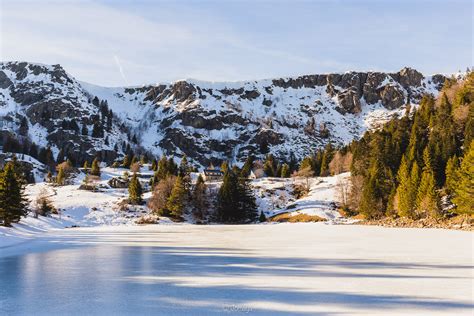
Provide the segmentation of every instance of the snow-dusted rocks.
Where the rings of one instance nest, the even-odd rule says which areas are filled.
[[[181,155],[186,154],[194,163],[205,166],[212,162],[216,164],[225,159],[234,162],[241,162],[249,155],[261,156],[269,152],[280,158],[298,159],[331,141],[337,144],[347,143],[378,123],[374,117],[387,117],[404,111],[404,103],[417,104],[425,93],[437,94],[445,78],[441,75],[426,77],[413,69],[405,68],[396,73],[364,72],[350,72],[339,74],[326,74],[242,82],[206,82],[195,80],[182,80],[174,83],[122,88],[105,88],[78,81],[58,65],[50,66],[19,62],[0,63],[0,122],[4,121],[3,130],[15,133],[23,116],[28,119],[30,139],[43,146],[50,145],[56,155],[61,149],[69,156],[78,157],[85,154],[90,157],[99,154],[104,161],[111,161],[123,154],[129,144],[155,154]],[[93,124],[102,118],[99,107],[90,102],[94,96],[107,103],[113,114],[112,122],[99,137],[92,137]],[[79,128],[87,127],[87,135],[62,126],[64,120],[74,120]],[[137,139],[137,145],[130,141]],[[377,110],[378,116],[372,115]]]

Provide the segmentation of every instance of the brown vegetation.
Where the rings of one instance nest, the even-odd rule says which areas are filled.
[[[326,219],[320,217],[315,215],[302,214],[302,213],[294,215],[293,216],[288,213],[283,213],[285,214],[280,214],[273,217],[269,219],[269,221],[276,222],[288,222],[292,223],[299,222],[319,222],[326,221]]]

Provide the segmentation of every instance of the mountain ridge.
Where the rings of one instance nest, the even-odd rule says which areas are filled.
[[[30,129],[26,136],[43,146],[51,146],[56,157],[61,152],[78,160],[81,152],[89,159],[96,156],[105,161],[113,161],[131,150],[138,153],[148,152],[154,155],[187,155],[195,164],[203,166],[225,160],[240,163],[249,155],[262,156],[270,152],[282,160],[299,159],[330,142],[341,145],[361,136],[364,131],[373,127],[394,115],[403,114],[406,103],[417,104],[424,94],[437,94],[446,79],[444,75],[425,76],[412,68],[405,68],[395,73],[371,72],[351,72],[232,82],[213,82],[191,79],[168,83],[145,85],[134,87],[104,87],[80,81],[69,74],[59,65],[46,65],[23,62],[1,62],[0,67],[0,117],[9,117],[12,124],[8,130],[15,132],[21,123],[22,117],[26,117]],[[69,134],[60,128],[61,120],[75,119],[78,128]],[[108,126],[99,137],[93,137],[91,131],[99,122]],[[108,118],[100,113],[103,101],[114,114]],[[88,135],[77,135],[84,125]],[[96,96],[102,104],[91,104]]]

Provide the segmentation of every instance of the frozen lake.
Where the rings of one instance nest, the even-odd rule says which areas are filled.
[[[118,315],[122,314],[147,315],[169,315],[256,314],[279,315],[397,314],[414,313],[420,314],[473,315],[473,234],[469,232],[439,230],[399,229],[363,226],[333,226],[321,224],[281,224],[275,225],[223,226],[163,225],[140,227],[111,227],[68,229],[52,231],[35,241],[8,248],[0,248],[0,315]]]

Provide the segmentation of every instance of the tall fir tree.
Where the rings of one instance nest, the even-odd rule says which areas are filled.
[[[130,168],[131,163],[130,158],[128,154],[126,154],[123,159],[122,163],[122,167],[126,168]]]
[[[128,189],[129,195],[129,202],[132,204],[141,204],[143,200],[142,196],[143,192],[143,190],[137,175],[138,174],[134,173],[129,183]]]
[[[239,207],[240,211],[238,213],[243,215],[240,220],[246,222],[252,222],[256,220],[258,216],[256,201],[249,179],[241,177],[238,182],[238,189],[239,197],[238,195]]]
[[[468,150],[464,156],[461,163],[458,174],[459,178],[458,183],[454,189],[454,195],[453,202],[456,204],[458,212],[463,213],[474,214],[474,140],[472,140]]]
[[[359,206],[359,211],[367,218],[375,218],[379,216],[380,202],[377,196],[376,191],[376,181],[374,177],[370,177],[367,182],[363,187],[362,195],[361,200]]]
[[[241,176],[244,177],[248,178],[250,175],[252,170],[254,159],[252,156],[248,156],[242,168],[241,172]]]
[[[398,171],[398,180],[399,184],[397,190],[396,196],[398,200],[397,207],[397,211],[399,216],[404,217],[413,217],[413,209],[414,203],[411,192],[413,191],[411,180],[409,166],[405,156],[403,156],[401,162],[400,167]]]
[[[231,170],[227,170],[224,174],[223,180],[222,184],[219,189],[217,199],[217,216],[219,221],[224,222],[237,222],[243,217],[242,214],[239,214],[240,210],[238,207],[239,203],[238,199],[239,195],[238,188],[238,178]]]
[[[175,218],[181,218],[186,208],[187,196],[188,196],[182,176],[177,176],[175,182],[169,198],[168,197],[167,208],[170,212],[170,215]]]
[[[334,148],[330,142],[328,145],[326,145],[322,158],[321,163],[321,168],[320,175],[323,176],[328,176],[330,173],[329,168],[329,164],[333,158],[334,154]]]
[[[26,216],[27,212],[27,204],[24,195],[24,186],[20,178],[15,171],[14,165],[12,162],[8,162],[5,166],[4,170],[0,172],[0,219],[5,227],[11,226],[11,223],[15,223],[19,222],[22,216]]]
[[[458,182],[459,177],[458,173],[459,165],[459,158],[455,155],[449,159],[447,163],[445,172],[446,178],[446,183],[445,181],[446,189],[448,194],[452,194],[455,192]]]
[[[90,169],[90,174],[96,176],[100,176],[101,174],[99,160],[96,158],[95,158],[92,163],[91,170]]]
[[[89,169],[89,164],[87,160],[85,160],[83,166],[84,172],[87,173]]]
[[[281,175],[282,178],[289,178],[291,174],[290,173],[290,169],[288,164],[284,163],[282,166]]]
[[[439,217],[439,199],[438,195],[436,191],[436,183],[433,170],[431,166],[431,156],[429,152],[428,147],[426,147],[423,153],[423,159],[424,165],[422,173],[419,187],[417,195],[417,210],[420,212],[424,212],[433,217]]]
[[[203,178],[201,175],[199,175],[194,186],[192,193],[192,198],[191,200],[193,208],[193,212],[196,217],[202,220],[207,210],[209,209],[209,203],[207,191],[207,187]]]

